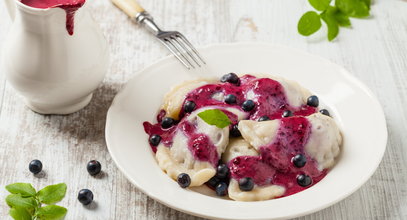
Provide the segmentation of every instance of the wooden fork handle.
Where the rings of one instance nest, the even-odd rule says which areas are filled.
[[[144,8],[135,0],[112,0],[113,4],[114,4],[123,11],[131,18],[135,18],[138,13],[140,13],[145,12]]]

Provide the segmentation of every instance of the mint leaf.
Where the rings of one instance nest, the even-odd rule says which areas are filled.
[[[31,215],[26,209],[17,207],[16,207],[9,209],[9,215],[15,220],[30,220],[32,219]]]
[[[314,33],[319,30],[322,24],[321,25],[320,17],[317,13],[312,11],[307,11],[300,19],[297,27],[299,33],[304,36],[308,36]]]
[[[335,0],[335,4],[339,10],[351,17],[355,17],[360,18],[364,17],[369,16],[369,11],[370,1],[364,0]]]
[[[335,14],[334,15],[335,18],[339,26],[347,27],[351,26],[351,23],[349,17],[345,14],[338,10],[337,10]]]
[[[63,207],[55,205],[47,205],[49,206],[44,206],[39,208],[35,214],[36,217],[41,220],[56,220],[61,219],[66,215],[67,211],[67,209]]]
[[[65,183],[59,183],[61,184],[50,185],[40,190],[37,194],[38,198],[41,203],[49,204],[53,204],[62,200],[64,197],[66,193],[67,187]]]
[[[27,183],[13,183],[15,184],[10,184],[5,187],[10,193],[15,194],[19,194],[23,196],[24,197],[32,197],[36,195],[36,191],[31,184]]]
[[[313,6],[316,10],[320,11],[323,11],[327,9],[331,1],[332,0],[308,0],[312,7]]]
[[[331,41],[334,39],[335,39],[339,32],[339,26],[337,20],[336,22],[335,13],[335,8],[332,7],[322,13],[321,16],[322,19],[326,24],[328,28],[328,40]]]
[[[11,194],[6,197],[6,203],[11,207],[16,207],[23,208],[27,209],[34,208],[38,205],[35,199],[32,197],[25,198],[23,197],[19,194]]]
[[[198,116],[208,124],[210,125],[214,125],[219,128],[223,128],[226,127],[231,124],[231,122],[227,115],[225,113],[218,109],[211,109],[198,113]]]

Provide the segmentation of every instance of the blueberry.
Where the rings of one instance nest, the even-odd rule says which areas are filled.
[[[330,115],[329,111],[325,109],[321,109],[319,112],[324,115],[329,116],[330,116]]]
[[[223,82],[227,82],[238,85],[240,82],[239,77],[234,73],[229,73],[227,74],[223,76],[222,76],[220,81]]]
[[[231,94],[227,95],[225,98],[225,102],[228,104],[235,104],[237,100],[235,99],[237,99],[235,95]]]
[[[215,191],[218,196],[226,196],[227,194],[228,186],[225,182],[221,182],[216,186]]]
[[[239,179],[238,184],[239,182],[239,187],[241,191],[250,191],[254,188],[254,184],[253,179],[249,177],[247,177]]]
[[[178,175],[177,180],[178,184],[183,188],[184,188],[188,187],[191,183],[191,180],[189,175],[185,173],[182,173]]]
[[[267,116],[261,116],[258,120],[259,122],[263,121],[267,121],[271,119]]]
[[[165,129],[169,128],[175,124],[175,120],[172,118],[168,117],[164,117],[162,120],[161,125],[161,127]]]
[[[91,191],[88,189],[81,189],[78,194],[78,198],[79,202],[83,204],[83,205],[87,205],[90,204],[93,200],[93,195],[92,191]]]
[[[99,174],[101,170],[102,167],[101,166],[100,162],[95,160],[92,160],[88,162],[87,166],[87,170],[89,174],[93,176]]]
[[[196,106],[195,102],[191,101],[186,101],[184,105],[184,111],[185,113],[189,113],[193,111],[194,110]]]
[[[244,101],[242,105],[242,109],[245,111],[251,111],[253,108],[254,110],[255,104],[252,100],[247,100],[245,101]]]
[[[292,161],[295,166],[299,168],[304,167],[307,161],[306,157],[302,154],[297,154],[297,155],[293,157]]]
[[[240,130],[239,132],[238,125],[237,124],[233,125],[233,126],[230,131],[230,136],[235,137],[240,137],[241,135]]]
[[[313,95],[309,97],[308,97],[307,101],[307,105],[314,107],[318,107],[319,103],[319,100],[317,96]]]
[[[216,176],[212,177],[209,181],[208,179],[207,184],[213,188],[217,188],[216,187],[220,181],[221,180],[217,177]]]
[[[161,136],[154,134],[155,135],[151,135],[149,139],[150,144],[153,146],[158,146],[161,140]]]
[[[282,115],[282,117],[289,117],[293,116],[293,113],[289,110],[285,110]]]
[[[221,179],[226,179],[224,178],[228,177],[229,173],[229,169],[227,165],[225,164],[219,164],[217,167],[216,177],[220,178]]]
[[[34,174],[39,174],[37,173],[41,172],[43,165],[42,167],[42,162],[39,160],[32,160],[29,164],[29,168],[30,172]]]
[[[299,175],[297,177],[297,182],[300,186],[305,187],[309,186],[312,182],[312,180],[310,176],[303,174]]]

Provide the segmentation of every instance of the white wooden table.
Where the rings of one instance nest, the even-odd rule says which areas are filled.
[[[299,219],[407,219],[407,34],[407,0],[376,0],[372,8],[372,17],[364,20],[352,19],[352,29],[342,29],[338,39],[332,43],[326,41],[322,33],[311,39],[305,39],[296,32],[297,21],[302,14],[310,8],[306,0],[207,0],[203,1],[179,0],[140,0],[141,4],[155,16],[157,23],[168,29],[176,29],[183,33],[197,46],[216,43],[246,41],[261,41],[292,46],[325,57],[343,66],[372,89],[382,103],[388,124],[389,138],[386,154],[379,168],[370,180],[358,191],[344,200],[326,209]],[[106,113],[115,94],[135,73],[168,53],[158,42],[134,24],[107,0],[88,1],[89,5],[110,44],[111,64],[104,82],[95,93],[94,97],[89,106],[79,112],[66,116],[45,116],[34,113],[25,107],[21,99],[6,81],[4,72],[0,72],[0,219],[7,219],[8,206],[3,201],[7,193],[3,186],[15,182],[29,182],[38,188],[54,183],[65,182],[68,186],[67,196],[60,204],[69,208],[67,219],[195,219],[193,217],[171,209],[153,200],[135,188],[115,166],[106,148],[104,133]],[[97,206],[92,209],[86,209],[76,200],[77,192],[83,188],[90,188],[94,193]],[[0,52],[3,52],[4,41],[11,24],[5,9],[3,0],[0,0]],[[91,159],[97,159],[102,163],[104,174],[99,178],[93,178],[87,174],[86,163]],[[45,174],[42,178],[34,177],[28,170],[28,162],[37,158],[43,162]],[[354,114],[364,114],[356,109]]]

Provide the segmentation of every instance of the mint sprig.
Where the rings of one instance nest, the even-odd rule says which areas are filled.
[[[63,207],[53,204],[60,201],[65,197],[67,187],[65,183],[50,185],[44,188],[37,192],[31,184],[27,183],[15,183],[8,185],[5,187],[11,194],[6,197],[6,203],[10,206],[9,214],[13,219],[18,220],[56,220],[61,219],[67,214],[67,209]],[[41,204],[49,204],[44,206]]]
[[[332,6],[331,4],[331,0],[308,0],[311,6],[319,12],[311,11],[306,12],[300,19],[297,26],[298,31],[301,35],[305,36],[309,36],[318,31],[321,27],[321,19],[327,25],[328,31],[327,35],[329,42],[335,39],[339,33],[339,27],[347,27],[351,26],[350,17],[358,18],[362,18],[366,17],[370,15],[370,10],[371,0],[336,0]]]
[[[198,116],[208,124],[211,125],[213,125],[219,128],[224,128],[230,125],[231,123],[230,119],[228,117],[225,113],[218,109],[209,109],[198,113]]]

